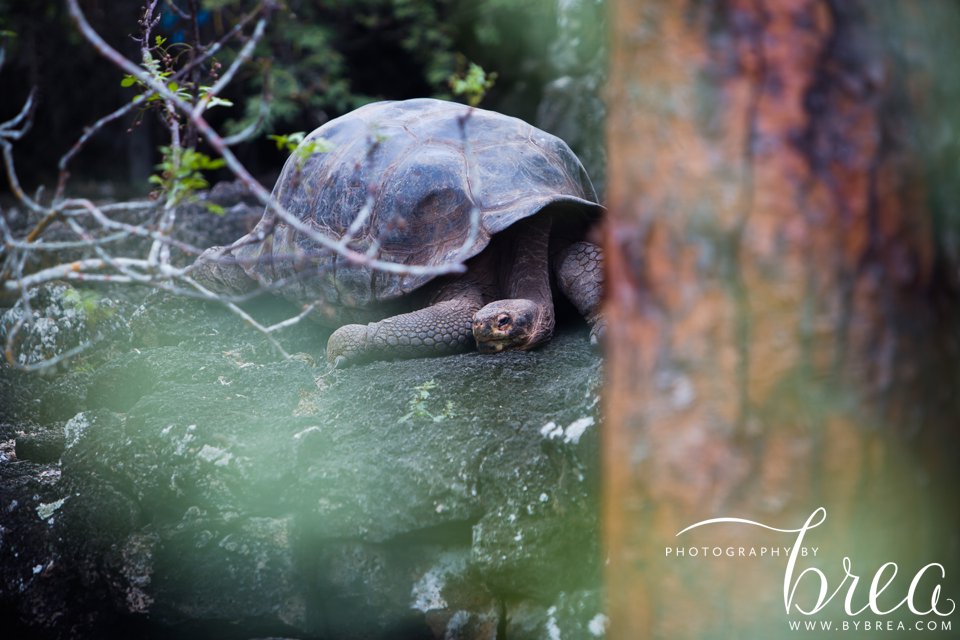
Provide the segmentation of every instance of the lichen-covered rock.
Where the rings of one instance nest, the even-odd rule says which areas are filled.
[[[10,341],[12,354],[20,366],[33,365],[56,358],[87,345],[92,345],[108,337],[115,336],[126,327],[126,314],[119,303],[92,290],[81,290],[64,283],[55,282],[44,284],[29,290],[26,297],[26,305],[23,299],[19,299],[14,306],[0,315],[0,344],[7,345]]]
[[[197,248],[204,249],[211,246],[227,244],[252,230],[263,214],[264,206],[240,180],[218,182],[211,189],[196,194],[196,199],[185,203],[178,208],[175,238]],[[179,263],[188,264],[196,257],[175,252]]]
[[[587,343],[585,327],[562,329],[548,346],[532,352],[387,362],[329,372],[322,362],[323,335],[307,324],[283,337],[308,353],[283,361],[261,339],[216,307],[157,298],[155,305],[140,309],[139,327],[169,327],[163,336],[132,333],[128,352],[115,352],[88,371],[69,370],[51,378],[24,378],[8,368],[0,369],[0,383],[30,395],[34,386],[48,396],[63,385],[76,395],[72,414],[41,418],[41,407],[26,402],[16,411],[17,421],[30,421],[63,446],[59,464],[18,469],[55,469],[58,473],[29,504],[31,517],[13,521],[20,551],[16,558],[0,548],[2,585],[25,585],[22,591],[0,593],[0,604],[34,626],[64,637],[92,637],[106,629],[124,628],[202,636],[212,628],[221,637],[278,636],[320,638],[501,638],[510,625],[505,613],[524,605],[544,618],[569,595],[599,588],[597,472],[599,358]],[[555,622],[562,631],[582,628],[581,620],[556,613]],[[11,454],[0,468],[30,465]],[[45,580],[30,578],[37,564]]]
[[[608,620],[603,611],[603,602],[600,592],[596,590],[581,591],[560,593],[550,605],[544,605],[527,601],[509,605],[506,610],[505,635],[512,640],[559,640],[593,640],[605,637]]]
[[[246,517],[236,514],[226,517],[210,517],[201,510],[189,509],[175,526],[148,527],[157,541],[145,566],[150,566],[150,581],[142,586],[144,612],[172,624],[183,625],[208,620],[269,620],[275,629],[305,629],[308,624],[308,592],[302,588],[306,581],[302,575],[293,517]]]
[[[51,631],[63,622],[63,613],[68,607],[68,579],[64,579],[62,556],[50,522],[56,520],[62,497],[56,485],[60,477],[59,469],[54,465],[16,461],[11,445],[0,446],[0,613],[4,613],[4,637],[29,637],[39,631]],[[11,443],[15,429],[5,429],[9,432],[0,435],[6,443]],[[61,626],[67,630],[72,622]]]

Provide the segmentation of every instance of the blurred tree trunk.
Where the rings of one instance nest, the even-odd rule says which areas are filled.
[[[784,529],[798,529],[817,507],[826,507],[827,519],[804,543],[819,548],[819,557],[802,561],[825,572],[831,592],[843,582],[842,557],[848,556],[861,579],[854,602],[865,605],[869,584],[881,564],[895,560],[902,570],[885,601],[899,602],[916,571],[931,561],[945,565],[944,597],[957,597],[958,502],[953,494],[958,456],[956,265],[938,244],[928,164],[914,126],[932,77],[907,77],[897,64],[929,44],[917,39],[891,46],[890,29],[917,17],[920,6],[902,2],[612,0],[608,132],[609,167],[607,244],[609,336],[604,454],[607,581],[612,638],[774,637],[788,634],[788,621],[805,617],[784,612],[785,558],[712,557],[713,548],[792,547],[797,536],[736,524],[708,525],[677,537],[684,527],[709,518],[741,517]],[[710,558],[669,555],[667,548],[704,546]],[[816,599],[809,575],[796,596],[807,606]],[[846,586],[832,603],[842,609]],[[929,608],[930,588],[917,601]]]

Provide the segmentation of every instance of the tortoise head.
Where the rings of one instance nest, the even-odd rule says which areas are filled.
[[[481,353],[495,353],[507,350],[527,350],[535,347],[551,337],[553,330],[552,316],[542,306],[529,299],[505,299],[493,302],[480,309],[474,316],[473,333],[478,349]]]

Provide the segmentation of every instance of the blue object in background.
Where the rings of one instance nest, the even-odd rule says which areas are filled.
[[[161,10],[161,15],[160,28],[165,32],[170,34],[168,39],[172,43],[185,42],[185,31],[189,25],[187,20],[185,20],[173,11],[166,7]],[[201,9],[198,15],[198,23],[201,28],[210,21],[210,11]]]

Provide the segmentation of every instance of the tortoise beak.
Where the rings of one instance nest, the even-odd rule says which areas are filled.
[[[477,345],[478,350],[480,353],[491,354],[498,353],[504,350],[504,345],[500,342],[478,342]]]

